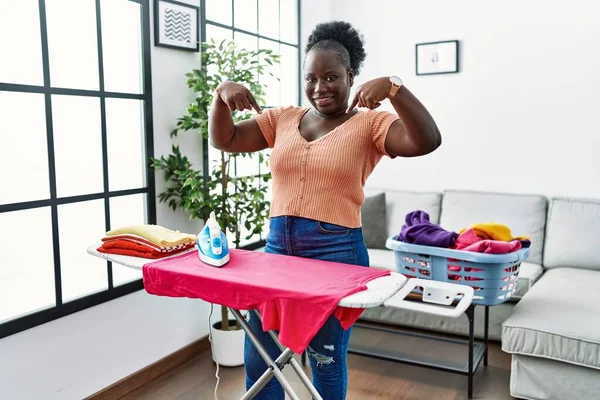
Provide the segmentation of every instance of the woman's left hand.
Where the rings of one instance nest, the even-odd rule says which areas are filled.
[[[382,101],[386,99],[390,91],[392,85],[389,77],[381,77],[369,81],[359,86],[356,90],[355,96],[346,112],[349,112],[356,106],[361,107],[365,107],[370,109],[374,109],[380,106]]]

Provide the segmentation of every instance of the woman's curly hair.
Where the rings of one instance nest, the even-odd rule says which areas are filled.
[[[342,61],[348,68],[352,68],[355,75],[358,75],[361,67],[366,57],[366,53],[364,49],[364,39],[362,34],[354,28],[350,23],[342,21],[331,21],[333,22],[322,23],[318,24],[309,36],[305,51],[307,53],[311,50],[333,50],[338,52]]]

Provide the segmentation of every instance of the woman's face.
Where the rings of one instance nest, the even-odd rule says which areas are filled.
[[[304,87],[305,93],[309,101],[316,110],[323,114],[334,114],[348,107],[348,101],[351,87],[353,83],[353,72],[348,70],[341,61],[337,52],[329,50],[310,50],[306,56],[304,64]]]

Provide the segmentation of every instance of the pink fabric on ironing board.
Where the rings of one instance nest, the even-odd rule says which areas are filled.
[[[366,289],[367,282],[378,277],[389,275],[390,270],[374,269],[360,266],[236,249],[231,249],[229,263],[220,268],[207,265],[200,261],[196,251],[162,260],[148,263],[143,266],[143,281],[147,293],[161,296],[199,298],[209,302],[244,310],[259,309],[264,330],[278,330],[280,342],[297,353],[304,351],[311,340],[333,312],[346,330],[358,319],[364,310],[339,307],[338,303],[344,297]]]

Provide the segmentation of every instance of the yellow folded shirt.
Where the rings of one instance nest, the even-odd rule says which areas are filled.
[[[495,240],[509,242],[513,240],[521,240],[530,239],[530,236],[525,236],[513,237],[510,229],[506,225],[490,222],[488,223],[476,223],[470,226],[470,229],[473,229],[477,236],[484,240]],[[469,228],[465,228],[458,232],[461,234]]]
[[[111,236],[133,234],[140,236],[157,245],[162,247],[171,246],[176,246],[189,243],[196,241],[196,236],[191,234],[183,233],[165,228],[157,225],[152,225],[145,224],[141,225],[127,226],[112,230],[106,233],[106,236]]]

